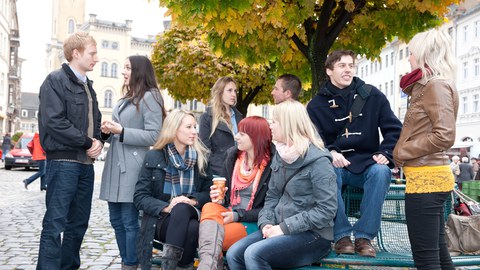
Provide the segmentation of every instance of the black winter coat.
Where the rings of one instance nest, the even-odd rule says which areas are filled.
[[[147,152],[135,187],[135,191],[133,200],[137,209],[143,211],[143,215],[140,229],[139,238],[137,242],[137,252],[142,269],[150,269],[152,255],[153,241],[156,229],[156,223],[159,218],[167,214],[162,212],[162,209],[168,206],[171,195],[163,193],[165,180],[166,171],[165,170],[168,164],[168,160],[167,153],[163,150],[151,150]],[[204,204],[210,200],[209,194],[211,183],[211,179],[201,176],[197,166],[194,172],[194,184],[196,192],[191,196],[198,201],[197,208],[200,210]]]
[[[362,172],[369,166],[376,162],[371,158],[375,154],[382,154],[390,160],[389,167],[393,169],[394,163],[392,153],[401,131],[402,125],[391,109],[389,102],[385,95],[373,86],[361,112],[360,116],[353,120],[348,128],[349,136],[342,132],[349,115],[355,96],[362,94],[364,82],[355,76],[350,87],[339,91],[353,91],[345,97],[339,94],[335,94],[331,87],[334,87],[329,81],[324,84],[315,97],[311,100],[307,106],[307,110],[311,120],[314,123],[328,150],[334,150],[344,155],[352,164],[345,168],[354,173],[358,174]],[[380,143],[379,128],[382,135],[383,139]],[[337,107],[331,107],[335,103]]]
[[[40,101],[39,110],[39,132],[41,140],[41,144],[46,153],[47,159],[68,159],[82,161],[89,160],[85,151],[92,146],[93,142],[88,136],[87,132],[88,128],[88,107],[89,101],[83,84],[76,76],[67,64],[62,64],[62,68],[50,73],[41,86],[39,96]],[[87,79],[88,88],[92,97],[94,130],[94,138],[101,140],[101,134],[100,130],[101,122],[101,114],[99,110],[97,101],[96,94],[92,87],[92,81]]]
[[[199,136],[201,140],[210,151],[209,162],[207,174],[212,175],[224,176],[223,173],[223,163],[224,165],[226,151],[231,147],[235,145],[234,136],[232,132],[224,122],[220,121],[211,137],[212,115],[211,107],[208,107],[206,111],[200,116],[199,123]],[[243,115],[235,108],[233,108],[235,112],[235,117],[237,124],[243,119]]]

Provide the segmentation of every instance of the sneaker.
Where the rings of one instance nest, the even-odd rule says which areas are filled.
[[[27,191],[28,189],[28,184],[26,178],[24,181],[23,179],[24,186]]]

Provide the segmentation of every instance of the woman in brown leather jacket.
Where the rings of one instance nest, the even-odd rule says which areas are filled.
[[[456,72],[450,36],[442,31],[435,29],[417,34],[409,43],[410,55],[409,61],[412,71],[401,79],[400,86],[410,98],[410,104],[406,114],[401,134],[393,153],[394,159],[398,166],[403,166],[407,182],[406,187],[405,206],[407,225],[415,266],[419,269],[454,269],[446,244],[444,228],[444,213],[443,206],[454,186],[454,178],[445,151],[454,145],[456,120],[458,109],[458,95],[453,81]]]

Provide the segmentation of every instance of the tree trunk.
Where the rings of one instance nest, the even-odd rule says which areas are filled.
[[[311,66],[312,76],[312,84],[311,99],[316,95],[322,84],[326,81],[327,77],[324,64],[328,54],[329,49],[324,42],[318,42],[317,34],[312,35],[312,41],[308,45],[309,57],[309,61]]]

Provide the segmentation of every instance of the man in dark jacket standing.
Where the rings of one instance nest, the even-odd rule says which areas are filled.
[[[325,64],[326,70],[329,80],[322,86],[317,95],[308,104],[307,109],[310,117],[333,157],[333,164],[337,175],[338,195],[338,209],[334,227],[335,252],[339,254],[350,254],[357,253],[362,256],[375,257],[376,253],[370,242],[377,234],[380,226],[382,206],[389,188],[391,176],[390,168],[394,167],[392,152],[400,134],[402,124],[394,114],[385,95],[373,86],[368,86],[360,79],[355,76],[355,53],[351,51],[339,50],[331,53],[328,57]],[[352,227],[345,213],[345,206],[341,196],[341,191],[344,184],[364,188],[364,195],[360,206],[361,216]],[[382,134],[383,140],[380,144],[379,128]],[[355,238],[355,244],[351,240],[352,231]]]
[[[95,92],[92,87],[92,82],[86,77],[86,72],[91,71],[98,61],[95,39],[82,31],[68,36],[63,45],[64,55],[69,64],[63,64],[61,68],[49,74],[40,88],[39,123],[39,130],[41,143],[46,153],[47,163],[47,177],[48,187],[46,195],[46,212],[44,216],[40,242],[37,269],[78,269],[80,265],[80,247],[87,229],[89,220],[94,183],[94,174],[93,161],[101,152],[103,145],[100,138],[101,114],[99,110]]]

